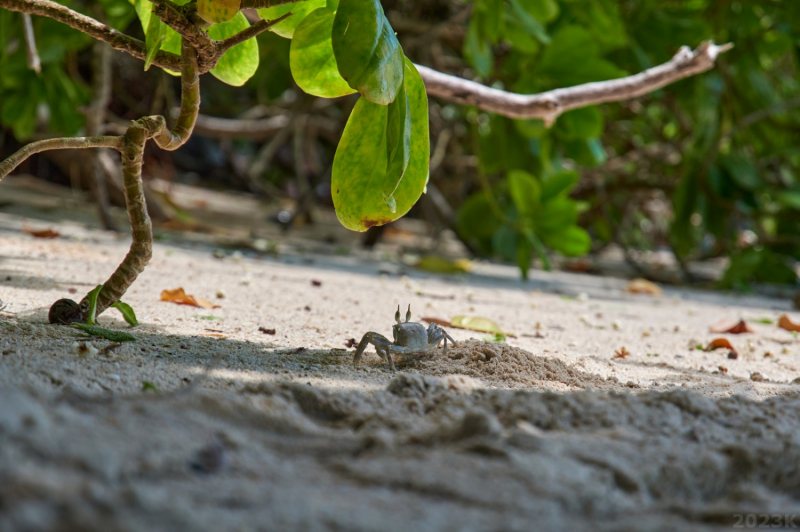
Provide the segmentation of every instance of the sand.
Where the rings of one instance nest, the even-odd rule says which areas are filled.
[[[134,333],[138,341],[116,346],[46,322],[47,309],[55,299],[80,296],[107,276],[127,250],[127,238],[94,229],[92,213],[80,197],[67,201],[55,191],[37,195],[24,179],[7,179],[0,189],[0,280],[0,404],[0,530],[532,530],[592,529],[605,530],[727,530],[750,514],[780,514],[783,523],[800,511],[800,384],[800,340],[775,325],[783,312],[800,321],[787,300],[667,288],[661,297],[625,293],[626,279],[532,270],[530,282],[520,281],[514,267],[478,263],[471,274],[439,277],[385,259],[401,256],[414,222],[404,225],[375,252],[360,252],[334,224],[322,225],[336,243],[322,244],[300,230],[285,239],[250,228],[220,235],[224,242],[263,239],[279,242],[268,251],[219,244],[206,235],[173,236],[156,244],[153,261],[124,299],[136,309],[141,325],[130,330],[114,309],[100,317],[101,325]],[[482,333],[449,328],[459,347],[396,358],[397,375],[370,348],[354,369],[349,341],[373,330],[390,337],[396,305],[412,305],[413,319],[467,315],[490,318],[511,335],[502,343],[487,342]],[[221,306],[208,310],[159,301],[161,290],[181,287]],[[747,319],[757,332],[739,335],[713,334],[708,328],[723,318]],[[695,349],[722,335],[731,341],[739,355]],[[46,241],[23,233],[23,226],[59,230],[61,237]],[[220,208],[240,205],[234,195],[213,195]],[[89,340],[97,354],[81,352],[74,344]]]

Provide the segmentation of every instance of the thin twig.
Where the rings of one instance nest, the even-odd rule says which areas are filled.
[[[111,148],[119,150],[121,146],[120,136],[97,136],[94,137],[54,138],[33,142],[24,146],[5,160],[0,163],[0,181],[4,178],[20,164],[32,155],[45,151],[63,149]]]
[[[215,41],[218,53],[222,54],[229,49],[250,39],[268,30],[276,24],[292,16],[291,12],[272,20],[260,20],[246,29],[222,41]]]

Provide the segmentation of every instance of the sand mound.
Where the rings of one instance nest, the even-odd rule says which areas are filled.
[[[535,355],[525,350],[502,343],[492,343],[471,339],[459,343],[459,347],[448,347],[447,357],[439,350],[432,356],[419,359],[420,366],[425,373],[439,376],[448,375],[465,375],[495,386],[509,388],[586,389],[611,390],[616,384],[600,376],[576,369],[557,359]]]

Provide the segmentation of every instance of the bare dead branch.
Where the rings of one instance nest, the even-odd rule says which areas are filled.
[[[482,109],[512,118],[530,119],[535,118],[542,119],[550,126],[560,114],[573,109],[601,103],[628,100],[644,95],[681,79],[702,73],[712,69],[718,56],[732,48],[732,44],[718,45],[706,40],[694,52],[685,46],[668,62],[628,77],[558,89],[534,95],[521,95],[487,87],[478,83],[438,72],[427,67],[417,65],[429,95],[464,104],[477,106]]]
[[[229,119],[200,115],[195,126],[195,134],[211,138],[245,138],[253,140],[261,140],[273,134],[286,127],[289,123],[289,117],[285,115],[279,115],[263,119]]]
[[[114,48],[125,52],[144,61],[146,54],[145,43],[116,30],[91,18],[50,0],[0,0],[0,7],[13,11],[47,17],[63,23],[96,39],[106,42]],[[155,65],[177,72],[180,68],[180,59],[178,55],[163,51],[159,51],[154,61]]]
[[[31,18],[30,14],[26,13],[22,13],[23,30],[26,48],[27,57],[29,68],[38,74],[41,72],[41,61],[39,56]]]

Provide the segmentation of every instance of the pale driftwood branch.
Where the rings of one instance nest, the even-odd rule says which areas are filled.
[[[573,109],[608,102],[624,101],[642,96],[681,79],[702,73],[712,69],[718,56],[732,48],[732,44],[717,45],[707,40],[694,51],[684,46],[670,61],[637,74],[622,78],[558,89],[534,95],[521,95],[487,87],[478,83],[442,73],[423,66],[417,65],[429,95],[464,104],[477,106],[481,109],[513,118],[523,119],[542,118],[550,126],[560,114]]]
[[[118,136],[97,136],[93,137],[57,138],[43,140],[31,143],[25,146],[0,163],[0,181],[4,178],[20,164],[32,155],[48,150],[67,149],[108,148],[121,150],[121,138]]]
[[[0,0],[0,7],[12,11],[47,17],[61,22],[98,40],[104,41],[116,49],[126,52],[135,57],[144,60],[146,56],[146,43],[122,33],[92,18],[72,10],[56,2],[48,0]],[[154,65],[178,72],[180,68],[180,59],[178,55],[162,51],[159,51],[154,61]]]
[[[245,138],[253,140],[261,140],[273,134],[286,127],[290,121],[288,115],[279,115],[263,119],[230,119],[199,115],[195,127],[195,134],[211,138]]]
[[[41,61],[39,56],[31,18],[30,14],[26,13],[22,13],[23,30],[26,47],[27,57],[29,68],[38,74],[41,72]]]

